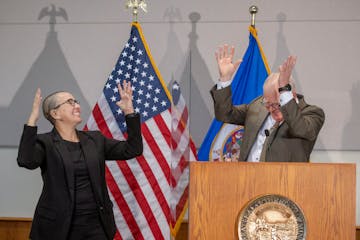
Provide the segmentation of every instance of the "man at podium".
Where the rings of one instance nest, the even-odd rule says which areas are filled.
[[[244,104],[236,106],[232,105],[231,79],[241,61],[233,62],[234,50],[234,46],[229,49],[226,44],[218,49],[219,50],[215,53],[220,76],[219,81],[210,91],[214,101],[215,116],[217,120],[228,123],[240,125],[244,125],[244,134],[241,146],[239,161],[258,162],[262,161],[269,162],[308,162],[314,145],[320,130],[323,125],[325,119],[325,115],[322,109],[316,106],[307,104],[302,95],[296,93],[295,86],[291,74],[296,62],[296,57],[290,55],[279,68],[279,72],[270,74],[263,86],[263,95],[255,99],[249,104]]]

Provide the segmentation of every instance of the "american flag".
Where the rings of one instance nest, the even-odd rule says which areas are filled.
[[[171,233],[175,234],[185,208],[187,200],[188,183],[182,179],[188,178],[188,160],[196,158],[195,148],[192,143],[189,156],[174,154],[174,150],[186,147],[186,137],[190,141],[186,125],[180,121],[177,132],[184,135],[172,136],[172,107],[171,97],[152,58],[151,54],[144,37],[139,23],[133,22],[130,37],[121,53],[115,66],[108,78],[101,95],[94,107],[85,128],[91,130],[99,130],[107,137],[118,139],[125,139],[127,130],[123,113],[116,104],[120,97],[116,86],[124,80],[130,81],[133,89],[133,101],[135,111],[140,114],[144,149],[142,156],[126,161],[106,161],[106,179],[110,196],[114,204],[114,212],[117,229],[115,239],[171,239]],[[177,209],[177,214],[173,214],[172,208]]]
[[[197,160],[196,149],[189,133],[189,120],[188,111],[185,100],[181,94],[180,85],[175,81],[172,85],[172,93],[173,101],[171,114],[172,118],[171,132],[172,138],[172,156],[170,165],[173,178],[171,184],[170,209],[171,207],[171,227],[173,235],[176,235],[179,228],[187,207],[189,176],[189,161]]]

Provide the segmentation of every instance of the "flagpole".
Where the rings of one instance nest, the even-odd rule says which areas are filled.
[[[126,4],[126,7],[127,9],[132,8],[133,20],[133,22],[138,22],[138,18],[139,8],[143,10],[146,14],[147,10],[147,5],[145,1],[146,0],[128,0]]]
[[[258,7],[254,5],[252,5],[249,9],[249,11],[251,15],[251,26],[255,28],[255,16],[258,11]]]

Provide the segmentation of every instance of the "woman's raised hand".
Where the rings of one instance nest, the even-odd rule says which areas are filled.
[[[128,83],[125,79],[123,82],[123,86],[120,85],[122,84],[118,84],[118,88],[121,99],[120,101],[116,102],[117,106],[119,106],[122,111],[123,111],[125,115],[129,114],[134,113],[133,103],[132,100],[133,92],[130,80]]]
[[[38,88],[35,94],[34,100],[33,102],[32,111],[30,115],[28,120],[27,125],[32,126],[36,126],[37,121],[38,121],[41,104],[42,99],[41,95],[41,91],[40,88]]]

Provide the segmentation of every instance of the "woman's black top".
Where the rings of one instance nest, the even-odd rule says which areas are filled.
[[[81,146],[79,142],[72,142],[64,140],[65,143],[70,153],[71,159],[68,161],[73,161],[74,165],[75,187],[75,205],[73,219],[73,224],[77,224],[77,222],[81,220],[84,215],[97,215],[97,209],[95,200],[91,184],[88,170],[87,166]]]

